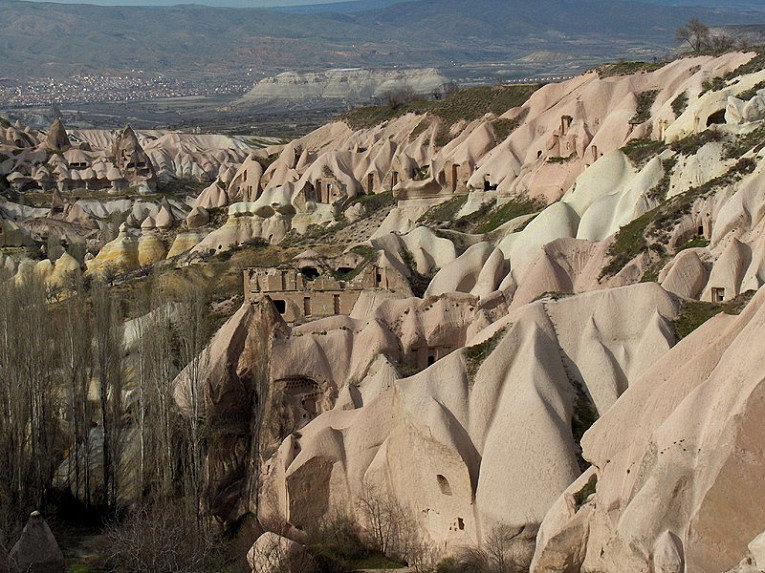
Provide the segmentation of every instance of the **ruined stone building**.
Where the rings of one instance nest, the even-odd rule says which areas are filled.
[[[331,260],[322,259],[309,252],[288,264],[270,268],[254,268],[244,271],[245,297],[247,302],[258,301],[267,295],[287,323],[298,324],[314,319],[340,314],[349,315],[362,291],[368,289],[379,289],[394,290],[395,286],[389,279],[387,269],[373,264],[360,255],[349,253]]]

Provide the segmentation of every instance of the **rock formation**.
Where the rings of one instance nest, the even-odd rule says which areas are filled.
[[[64,557],[48,525],[38,511],[33,511],[18,541],[11,550],[10,555],[14,570],[32,573],[63,573],[65,569]]]
[[[125,180],[130,184],[144,183],[152,188],[156,183],[156,174],[153,164],[139,142],[135,133],[130,126],[126,126],[120,135],[114,141],[112,145],[112,154],[115,159],[116,166],[121,172]]]

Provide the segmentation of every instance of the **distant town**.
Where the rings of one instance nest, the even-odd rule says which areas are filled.
[[[131,101],[139,101],[162,98],[227,95],[243,93],[252,86],[252,80],[247,78],[196,78],[182,79],[159,76],[153,77],[143,77],[140,71],[133,75],[75,75],[65,80],[49,78],[41,79],[20,80],[0,78],[0,106],[28,106],[49,105],[63,103],[93,103]]]

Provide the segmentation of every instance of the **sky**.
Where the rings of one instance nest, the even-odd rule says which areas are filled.
[[[52,2],[66,4],[92,4],[106,6],[165,6],[181,4],[202,4],[207,6],[222,7],[249,7],[256,8],[313,5],[314,4],[327,4],[345,1],[346,0],[28,0],[39,2]]]

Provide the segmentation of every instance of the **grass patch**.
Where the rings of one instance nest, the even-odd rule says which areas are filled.
[[[701,147],[711,142],[717,142],[722,139],[722,135],[717,131],[713,129],[708,129],[699,133],[690,135],[675,141],[669,146],[672,150],[687,156],[695,155]]]
[[[347,205],[349,206],[355,203],[361,203],[366,209],[368,214],[370,214],[381,209],[394,206],[396,203],[392,191],[386,191],[381,193],[358,195]]]
[[[408,279],[411,291],[415,297],[422,298],[430,283],[437,272],[436,268],[429,269],[425,274],[421,273],[417,270],[417,265],[413,255],[406,247],[403,247],[400,253],[402,259],[409,273]]]
[[[477,373],[481,365],[495,349],[504,335],[506,329],[500,329],[489,338],[479,344],[466,348],[464,354],[467,372],[471,385],[474,380]]]
[[[695,236],[690,239],[681,245],[677,248],[677,252],[687,249],[692,248],[697,248],[706,247],[710,244],[709,240],[703,237],[699,236]]]
[[[657,201],[660,200],[665,200],[669,189],[672,172],[677,161],[676,156],[662,161],[663,175],[659,182],[646,193],[647,198]]]
[[[464,206],[468,199],[468,195],[459,195],[432,207],[424,214],[421,220],[425,225],[436,225],[440,226],[452,222],[458,213]]]
[[[208,186],[208,183],[201,182],[191,179],[178,179],[174,180],[161,180],[157,181],[157,195],[198,195],[202,190]]]
[[[575,510],[578,510],[586,501],[590,496],[596,492],[597,482],[597,474],[593,474],[587,482],[582,489],[574,494]]]
[[[601,278],[607,276],[613,276],[623,269],[629,262],[641,253],[647,251],[648,247],[646,236],[646,230],[657,214],[658,208],[645,213],[621,228],[617,233],[614,241],[609,248],[607,253],[611,259],[609,263],[601,272]]]
[[[409,139],[411,140],[416,138],[427,130],[431,125],[430,119],[423,118],[414,129],[410,134]]]
[[[724,88],[726,83],[726,79],[721,76],[717,76],[709,80],[704,80],[702,83],[702,89],[699,94],[699,98],[703,95],[708,92],[718,91]]]
[[[553,156],[547,157],[546,162],[553,164],[561,164],[566,163],[570,161],[575,158],[575,155],[571,155],[567,157],[557,156]]]
[[[649,160],[663,152],[668,146],[662,141],[654,140],[647,138],[629,140],[621,150],[630,160],[635,166],[639,168],[645,165]]]
[[[643,73],[655,71],[666,65],[666,62],[655,62],[633,61],[621,62],[605,64],[597,68],[596,71],[601,79],[610,77],[630,75],[638,73]]]
[[[756,84],[751,88],[740,93],[735,96],[742,100],[747,101],[751,100],[752,98],[756,96],[758,91],[765,88],[765,81],[761,81]]]
[[[651,109],[660,90],[646,90],[648,91],[639,92],[636,97],[637,99],[637,105],[635,115],[631,118],[630,123],[639,124],[649,120],[651,116]]]
[[[662,256],[656,261],[647,267],[640,279],[640,283],[653,282],[658,282],[658,278],[661,271],[667,262],[668,258],[667,256]]]
[[[765,126],[760,126],[751,132],[737,137],[733,140],[726,143],[723,147],[722,159],[726,159],[739,158],[753,148],[759,149],[765,142]]]
[[[688,97],[687,92],[684,91],[675,98],[673,100],[671,103],[671,107],[676,118],[677,118],[687,109],[688,103]]]
[[[607,251],[612,260],[602,270],[600,278],[615,275],[639,254],[651,249],[664,256],[666,250],[663,242],[683,215],[688,214],[697,199],[707,197],[720,188],[734,184],[746,175],[754,171],[756,164],[754,160],[746,158],[740,160],[724,174],[700,186],[693,188],[673,198],[622,227],[617,233],[614,241]]]
[[[510,109],[523,105],[534,92],[542,86],[538,84],[523,85],[483,86],[458,90],[447,97],[439,100],[414,99],[396,106],[388,105],[369,106],[356,108],[346,113],[342,118],[353,130],[369,128],[409,113],[424,114],[429,113],[439,118],[449,125],[463,119],[470,121],[489,113],[500,115]]]
[[[497,142],[503,141],[518,127],[523,123],[528,115],[529,111],[528,109],[524,109],[514,120],[502,118],[497,119],[492,122],[492,128]]]
[[[474,233],[482,234],[491,232],[512,219],[540,211],[544,208],[544,204],[536,199],[518,198],[513,199],[490,211],[481,221],[477,221],[473,230]]]

